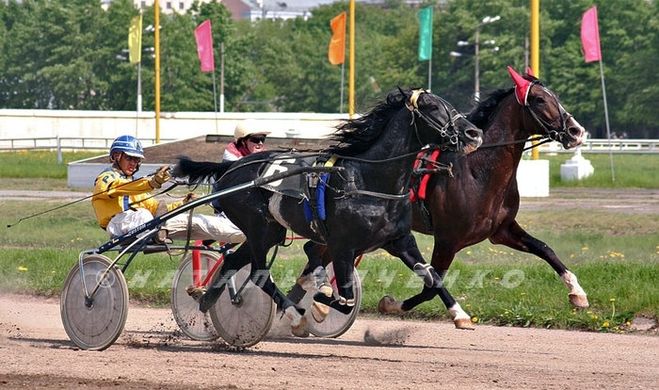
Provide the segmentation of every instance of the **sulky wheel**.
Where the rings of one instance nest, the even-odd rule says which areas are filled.
[[[114,343],[122,331],[126,322],[129,298],[127,285],[123,274],[118,268],[109,266],[113,263],[105,256],[95,254],[84,257],[81,268],[80,263],[76,264],[70,272],[64,284],[60,304],[61,317],[66,332],[69,337],[78,347],[88,350],[104,350]],[[86,297],[86,290],[90,295],[97,285],[99,286],[95,293],[90,297]]]
[[[245,280],[249,279],[251,265],[248,264],[239,270],[229,281],[217,301],[209,310],[213,324],[221,337],[230,345],[240,347],[248,347],[254,345],[264,338],[270,329],[276,310],[276,306],[271,297],[259,287],[249,281],[241,292],[236,295]]]
[[[362,296],[361,280],[356,269],[353,270],[353,290],[355,301],[355,305],[352,311],[348,314],[344,314],[332,308],[329,308],[329,313],[323,322],[320,323],[316,322],[311,314],[311,310],[307,310],[306,314],[308,322],[307,327],[310,333],[318,337],[326,337],[333,338],[338,337],[345,333],[352,325],[356,319],[360,308]],[[338,298],[338,293],[332,263],[326,266],[327,276],[331,282],[334,297]],[[308,292],[305,296],[303,303],[304,307],[310,306],[315,292]]]
[[[190,253],[181,262],[174,277],[171,296],[171,307],[173,315],[182,332],[192,339],[202,341],[211,341],[217,339],[219,336],[213,324],[209,313],[202,313],[199,309],[199,304],[187,291],[188,287],[194,286],[193,275],[193,257]],[[202,282],[207,278],[208,273],[221,258],[219,254],[212,252],[200,251],[200,271],[198,277],[198,282]]]

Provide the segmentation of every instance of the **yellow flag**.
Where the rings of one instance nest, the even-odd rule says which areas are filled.
[[[129,61],[132,65],[141,62],[142,30],[142,15],[139,15],[132,18],[131,23],[129,29],[128,39],[129,55]]]

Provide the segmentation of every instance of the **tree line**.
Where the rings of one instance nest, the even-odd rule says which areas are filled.
[[[161,111],[214,111],[213,75],[200,72],[193,31],[200,22],[211,18],[216,62],[215,79],[218,90],[220,83],[220,42],[223,46],[225,112],[285,111],[294,112],[347,112],[347,62],[345,67],[343,106],[341,102],[342,68],[328,63],[327,52],[331,32],[328,21],[349,7],[347,1],[316,7],[310,17],[287,20],[234,21],[226,7],[217,2],[196,4],[184,14],[160,15]],[[419,22],[417,16],[420,7],[433,6],[432,90],[465,112],[473,108],[475,62],[474,43],[476,28],[485,16],[500,16],[500,20],[480,26],[479,79],[482,99],[494,90],[513,86],[505,69],[508,64],[522,71],[528,63],[529,0],[451,0],[410,5],[401,0],[386,0],[380,4],[356,3],[355,90],[356,112],[365,112],[395,87],[428,87],[428,61],[418,61]],[[131,0],[114,0],[105,11],[98,0],[9,0],[0,2],[0,108],[103,110],[136,110],[138,68],[124,60],[130,19],[138,13]],[[611,131],[633,138],[659,138],[659,83],[655,66],[659,57],[659,3],[655,0],[621,0],[598,3],[600,37]],[[544,0],[541,4],[540,29],[540,80],[559,94],[563,105],[598,139],[606,136],[599,63],[585,63],[581,52],[580,29],[582,13],[592,5],[592,0]],[[154,110],[154,62],[148,49],[154,47],[154,34],[144,31],[141,73],[144,110]],[[144,26],[153,25],[154,9],[144,9]]]

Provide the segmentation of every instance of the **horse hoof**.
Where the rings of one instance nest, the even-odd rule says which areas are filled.
[[[322,293],[323,294],[327,297],[332,297],[333,293],[333,289],[332,289],[331,285],[324,283],[318,288],[318,292]]]
[[[314,301],[311,306],[311,313],[313,318],[317,323],[321,323],[325,320],[329,313],[330,307],[324,304]]]
[[[475,326],[470,319],[466,318],[462,318],[464,319],[454,319],[454,324],[457,329],[470,330],[475,330]]]
[[[207,290],[205,286],[198,287],[191,285],[186,288],[186,293],[196,301],[199,302],[202,296],[206,293]]]
[[[307,322],[306,317],[302,317],[299,324],[296,326],[292,326],[291,329],[292,334],[297,337],[308,337],[310,333],[307,329]]]
[[[400,306],[397,302],[393,297],[387,295],[382,298],[381,299],[378,304],[378,309],[379,313],[383,314],[402,313]]]
[[[589,307],[589,303],[586,295],[569,294],[569,299],[571,304],[575,307],[580,309],[584,309]]]

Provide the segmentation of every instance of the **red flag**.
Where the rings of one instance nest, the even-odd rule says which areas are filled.
[[[333,65],[343,64],[345,60],[345,40],[346,20],[347,12],[343,12],[332,19],[330,23],[332,32],[332,36],[329,44],[328,55],[329,62]]]
[[[207,19],[198,26],[195,29],[194,33],[197,46],[197,51],[200,62],[201,72],[213,72],[215,68],[212,36],[211,29],[211,23],[209,19]]]
[[[581,37],[582,45],[585,61],[587,63],[595,61],[601,61],[601,55],[598,22],[596,5],[584,12],[582,19],[581,32]]]

